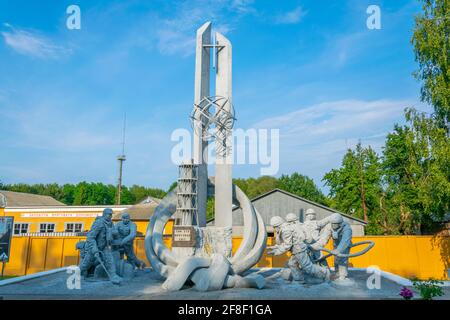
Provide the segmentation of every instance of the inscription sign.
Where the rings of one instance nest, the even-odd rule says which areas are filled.
[[[172,240],[172,247],[195,247],[196,243],[196,232],[193,226],[175,226],[173,227]]]
[[[0,217],[0,261],[1,261],[9,262],[10,250],[11,239],[13,232],[13,217]]]

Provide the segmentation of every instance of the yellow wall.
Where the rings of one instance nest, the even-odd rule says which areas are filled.
[[[350,259],[350,266],[357,267],[367,267],[373,265],[379,266],[382,270],[394,273],[404,277],[411,278],[416,277],[420,279],[434,278],[443,280],[447,280],[447,268],[450,268],[450,237],[414,236],[378,236],[376,237],[355,237],[354,242],[365,240],[371,240],[375,242],[375,247],[363,256]],[[11,261],[6,264],[5,275],[23,275],[80,263],[78,253],[75,249],[75,244],[85,237],[13,237],[11,248]],[[261,267],[283,267],[287,261],[287,255],[272,257],[265,254],[256,266]],[[138,257],[148,263],[145,254],[144,237],[138,237],[135,242],[135,249]],[[233,252],[237,251],[242,238],[233,238]],[[170,237],[166,235],[164,240],[166,245],[170,248],[171,241]],[[274,242],[273,238],[268,238],[268,246]],[[328,260],[332,266],[332,259]]]
[[[382,270],[394,273],[409,278],[416,277],[420,279],[434,278],[439,279],[448,279],[447,271],[450,267],[450,236],[366,236],[366,237],[353,237],[354,242],[366,240],[371,240],[375,242],[375,246],[365,255],[350,259],[350,267],[367,267],[373,265],[379,266]],[[67,236],[63,237],[51,236],[13,236],[11,244],[10,261],[6,264],[5,275],[22,275],[72,265],[79,264],[78,251],[74,249],[77,242],[86,238],[82,237]],[[31,223],[31,232],[39,232],[38,225],[42,222],[56,223],[56,232],[64,232],[64,222],[83,222],[85,230],[89,229],[95,217],[26,218],[22,217],[20,212],[11,214],[10,212],[2,213],[4,209],[0,208],[0,215],[14,216],[14,222],[26,222]],[[145,255],[144,238],[149,221],[135,221],[139,235],[135,242],[135,249],[138,256],[148,263]],[[256,266],[261,267],[282,267],[287,263],[288,255],[272,257],[265,254]],[[164,240],[166,245],[171,248],[172,221],[169,221],[164,232]],[[233,240],[233,253],[237,250],[242,239],[236,236]],[[269,237],[267,245],[273,245],[274,239]],[[333,259],[328,259],[331,266],[333,265]],[[354,248],[357,252],[364,247]]]

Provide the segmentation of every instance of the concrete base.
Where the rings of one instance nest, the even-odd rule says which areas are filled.
[[[368,275],[365,271],[355,270],[349,270],[349,277],[354,281],[353,285],[346,287],[337,286],[329,282],[318,284],[300,284],[296,282],[288,282],[280,276],[280,269],[252,269],[247,274],[258,274],[265,277],[266,283],[264,289],[242,288],[234,288],[217,291],[201,292],[197,291],[192,287],[184,287],[181,291],[169,292],[163,290],[161,286],[164,281],[158,274],[150,269],[136,271],[135,277],[116,286],[107,281],[95,282],[81,282],[81,289],[68,290],[66,283],[69,275],[64,272],[59,272],[16,283],[11,283],[0,287],[0,297],[4,299],[75,299],[79,300],[88,299],[158,299],[181,300],[185,299],[204,300],[219,300],[262,299],[275,300],[324,299],[402,299],[398,294],[403,286],[382,276],[380,289],[369,290],[366,285]],[[445,296],[438,298],[450,300],[450,287],[444,287]],[[414,299],[421,297],[415,291]]]

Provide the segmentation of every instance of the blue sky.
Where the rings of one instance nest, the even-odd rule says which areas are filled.
[[[411,105],[426,112],[431,109],[419,102],[420,86],[411,75],[417,67],[410,42],[415,15],[422,9],[417,1],[396,0],[300,1],[199,0],[183,1],[46,1],[0,0],[0,180],[4,183],[76,183],[83,180],[117,183],[116,155],[120,154],[123,114],[127,112],[127,135],[124,183],[166,188],[176,179],[177,169],[170,159],[170,152],[175,143],[170,141],[172,130],[191,127],[188,118],[193,104],[195,30],[208,20],[212,21],[215,29],[225,34],[233,43],[233,96],[238,128],[280,128],[280,174],[297,171],[311,177],[322,187],[321,179],[326,172],[338,166],[347,147],[353,146],[359,141],[380,151],[385,136],[396,122],[401,122],[403,109]],[[367,7],[373,3],[381,7],[382,30],[370,30],[366,27]],[[66,9],[71,3],[81,7],[81,30],[66,29]],[[240,165],[233,168],[233,177],[259,176],[260,166]]]

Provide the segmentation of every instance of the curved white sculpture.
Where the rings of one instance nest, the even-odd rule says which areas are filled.
[[[243,192],[238,187],[234,185],[236,200],[242,207],[244,222],[244,228],[243,239],[238,249],[233,257],[228,261],[229,269],[227,273],[219,277],[220,273],[214,272],[207,272],[204,268],[214,265],[213,261],[221,259],[213,256],[209,259],[201,258],[195,256],[184,258],[177,258],[172,252],[164,243],[163,238],[163,234],[164,228],[169,219],[175,214],[176,208],[176,192],[173,191],[167,195],[156,209],[150,220],[147,230],[145,240],[145,249],[147,257],[151,264],[154,270],[167,279],[163,287],[168,290],[179,290],[190,277],[193,282],[197,284],[196,288],[200,290],[218,290],[218,285],[208,285],[214,282],[223,284],[231,282],[226,276],[241,275],[257,263],[263,255],[266,246],[267,236],[264,223],[260,215]],[[245,283],[258,283],[258,287],[261,287],[261,279],[256,279],[256,281],[248,281]],[[220,269],[220,262],[217,262],[216,268]]]

